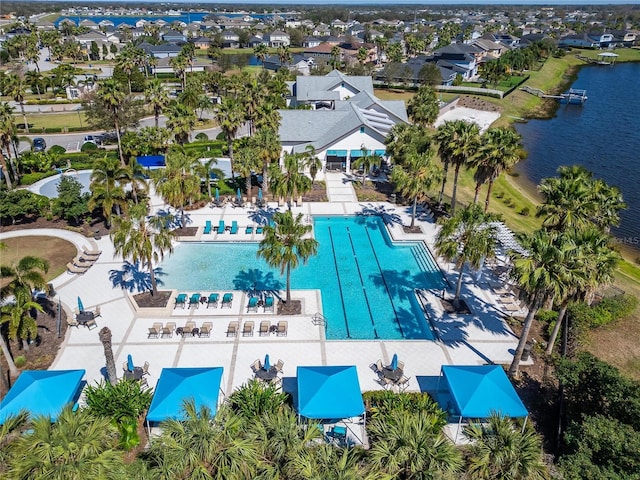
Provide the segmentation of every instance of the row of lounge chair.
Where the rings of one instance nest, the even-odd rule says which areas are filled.
[[[502,287],[496,287],[492,289],[499,297],[500,307],[507,312],[512,313],[516,313],[521,311],[522,307],[515,296],[513,291],[509,290]]]
[[[98,259],[102,252],[98,250],[87,250],[85,247],[82,254],[75,257],[72,261],[67,263],[66,267],[68,272],[72,274],[84,274]]]
[[[232,235],[238,233],[239,229],[238,223],[234,220],[230,226],[226,226],[224,220],[220,220],[217,227],[213,226],[211,221],[207,219],[203,230],[203,234],[211,234],[213,231],[219,234],[223,234],[225,231],[229,231]],[[254,232],[254,228],[256,234],[263,234],[263,226],[246,226],[245,229],[245,234],[250,234]]]
[[[247,312],[258,312],[258,308],[262,307],[264,312],[274,312],[274,296],[267,296],[262,302],[260,297],[250,297],[247,306]]]
[[[218,306],[220,294],[216,293],[210,293],[207,298],[199,293],[193,293],[189,298],[185,292],[177,295],[174,305],[174,309],[180,307],[184,308],[188,305],[190,309],[191,307],[198,308],[202,304],[206,303],[208,309],[209,307],[217,308]],[[221,308],[231,308],[233,300],[233,293],[225,293],[222,299]]]
[[[164,326],[161,322],[157,322],[148,328],[148,338],[172,338],[174,333],[180,336],[205,337],[209,338],[213,327],[213,322],[203,322],[200,328],[197,327],[195,322],[189,321],[182,327],[177,327],[176,322],[167,322]],[[278,336],[287,336],[288,330],[288,321],[280,321],[273,327],[269,321],[263,321],[260,323],[259,336],[267,336],[274,332]],[[226,333],[227,337],[233,336],[237,336],[239,331],[239,321],[231,321],[228,325]],[[255,323],[252,321],[245,321],[243,327],[242,332],[242,336],[253,336]]]

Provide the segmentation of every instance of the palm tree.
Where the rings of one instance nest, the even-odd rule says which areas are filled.
[[[121,451],[117,451],[118,435],[117,430],[110,418],[96,418],[88,410],[82,409],[76,412],[71,405],[64,408],[54,424],[48,416],[35,418],[31,426],[30,432],[23,435],[13,443],[10,464],[8,470],[10,479],[40,479],[53,478],[66,479],[99,478],[107,480],[113,480],[127,477]]]
[[[164,85],[159,79],[154,79],[147,83],[145,90],[145,99],[147,103],[154,111],[155,123],[155,127],[158,128],[159,124],[159,117],[165,107],[166,108],[169,104],[169,98],[167,92],[164,87]]]
[[[366,455],[361,449],[353,448],[338,448],[321,442],[320,445],[311,445],[303,450],[291,460],[288,471],[292,473],[290,478],[310,480],[372,480],[387,477],[380,477],[379,471],[368,471],[362,462]]]
[[[257,255],[265,260],[270,266],[280,268],[281,275],[286,273],[286,303],[290,303],[291,297],[291,270],[297,268],[301,262],[306,263],[311,256],[316,255],[319,243],[313,238],[305,238],[312,230],[311,225],[306,225],[302,222],[303,214],[298,214],[295,218],[290,210],[284,213],[279,212],[275,213],[273,218],[275,226],[265,226],[265,237],[260,243]]]
[[[184,55],[180,54],[175,57],[170,58],[169,64],[174,71],[175,75],[181,79],[182,89],[184,90],[186,86],[186,75],[187,69],[189,65],[189,59]]]
[[[439,103],[435,91],[430,86],[422,85],[418,90],[416,94],[409,100],[407,107],[407,112],[411,120],[422,127],[430,127],[436,120],[439,113]]]
[[[383,159],[379,155],[373,154],[366,148],[366,146],[362,145],[360,150],[361,156],[352,161],[352,168],[360,169],[361,168],[363,172],[362,177],[362,186],[364,187],[366,179],[367,174],[375,167],[379,167]]]
[[[116,58],[116,66],[122,70],[125,74],[127,78],[128,86],[128,93],[131,94],[132,93],[131,80],[132,75],[137,66],[132,49],[128,45],[122,49]]]
[[[26,86],[24,82],[24,78],[21,72],[9,75],[5,93],[9,95],[16,102],[20,105],[20,107],[24,123],[25,132],[29,135],[29,127],[24,107],[24,103],[26,92]]]
[[[107,228],[109,228],[114,208],[119,216],[122,210],[126,205],[126,194],[124,188],[124,184],[128,182],[130,178],[129,168],[121,165],[117,159],[105,155],[105,157],[95,162],[93,172],[92,170],[90,187],[91,195],[88,204],[89,210],[93,210],[97,207],[102,207],[102,212]]]
[[[459,171],[462,166],[467,166],[470,160],[475,154],[478,146],[479,136],[479,127],[474,123],[470,123],[463,120],[457,120],[453,122],[453,137],[448,140],[451,155],[450,162],[454,168],[454,180],[451,205],[451,214],[455,213]]]
[[[214,166],[218,163],[216,158],[210,158],[203,163],[199,161],[200,165],[196,165],[196,171],[201,177],[205,178],[206,182],[207,190],[207,194],[210,200],[212,197],[211,188],[212,178],[212,174],[216,174],[217,178],[222,178],[222,171]]]
[[[182,145],[187,142],[192,131],[196,123],[196,117],[194,111],[181,103],[173,103],[167,110],[167,128],[172,131],[176,142]]]
[[[284,162],[284,168],[282,169],[276,164],[272,164],[270,175],[270,188],[273,194],[287,201],[289,211],[291,211],[293,202],[305,193],[311,189],[311,182],[309,178],[301,172],[300,158],[299,154],[291,154],[285,153]]]
[[[262,166],[255,150],[247,139],[240,139],[238,148],[236,150],[236,170],[239,175],[245,177],[245,186],[247,195],[249,195],[251,191],[251,180],[252,174]]]
[[[423,201],[426,197],[429,190],[439,181],[443,171],[433,163],[433,154],[431,150],[421,154],[410,154],[402,163],[395,166],[392,172],[391,180],[403,197],[413,200],[411,223],[410,227],[413,228],[415,224],[415,219],[418,201]]]
[[[111,78],[100,83],[96,91],[96,95],[110,112],[112,116],[114,123],[118,146],[119,157],[122,165],[126,165],[122,151],[119,118],[121,105],[125,99],[126,95],[122,90],[121,86],[115,79]]]
[[[315,149],[313,145],[307,145],[304,152],[302,154],[301,162],[305,168],[309,168],[309,173],[311,177],[313,183],[314,183],[318,172],[322,167],[322,160],[317,157]]]
[[[219,105],[215,113],[216,118],[220,127],[226,138],[229,151],[229,155],[231,163],[232,179],[234,176],[233,166],[234,162],[233,151],[233,143],[238,131],[244,122],[244,113],[241,105],[237,100],[232,97],[225,97]]]
[[[510,252],[513,265],[511,275],[520,291],[526,298],[528,305],[528,310],[515,354],[509,369],[510,376],[517,377],[522,353],[528,340],[529,333],[536,314],[543,304],[549,299],[565,298],[568,286],[566,268],[567,262],[574,254],[574,248],[571,242],[563,242],[564,238],[557,233],[544,230],[537,230],[534,234],[521,238],[521,244],[526,253]]]
[[[2,102],[0,105],[0,164],[8,189],[12,189],[12,183],[7,164],[3,151],[5,148],[10,161],[11,153],[10,149],[15,133],[15,124],[13,114],[13,108],[7,102]]]
[[[10,464],[11,454],[10,446],[14,441],[20,437],[29,420],[29,414],[27,410],[22,410],[16,414],[11,414],[5,417],[3,425],[0,426],[0,474],[6,474]]]
[[[99,332],[99,337],[104,349],[105,359],[106,366],[107,378],[111,385],[115,385],[118,381],[117,377],[117,373],[112,347],[112,337],[111,330],[105,326]]]
[[[280,159],[281,151],[281,145],[277,130],[272,127],[263,126],[256,131],[255,135],[251,137],[251,143],[261,164],[262,174],[262,188],[265,195],[269,190],[269,170],[271,165],[275,163]]]
[[[264,68],[264,61],[268,53],[268,50],[266,45],[261,43],[261,44],[257,45],[253,50],[254,54],[256,57],[260,62],[262,65],[263,70]]]
[[[437,235],[435,246],[437,253],[448,261],[455,262],[456,267],[460,270],[457,283],[455,296],[453,300],[454,307],[458,308],[465,264],[469,263],[475,269],[480,267],[485,258],[492,258],[495,252],[496,238],[496,228],[489,223],[495,219],[490,215],[483,212],[482,208],[477,205],[473,204],[462,209],[451,217],[442,221],[442,227]]]
[[[29,342],[37,337],[37,324],[32,315],[33,312],[43,312],[42,306],[33,300],[31,294],[23,291],[19,291],[15,293],[13,301],[2,306],[1,311],[2,319],[0,323],[9,323],[9,338],[20,339],[22,343],[23,350],[30,351]]]
[[[334,69],[339,70],[339,62],[341,54],[341,50],[339,46],[335,45],[334,45],[331,50],[331,57],[333,60],[334,65]]]
[[[172,149],[167,157],[165,168],[157,171],[153,178],[153,182],[157,193],[169,204],[180,211],[181,224],[184,229],[186,218],[184,214],[184,208],[187,204],[191,204],[200,194],[200,187],[201,183],[200,178],[195,172],[198,170],[199,162],[194,156],[177,149]]]
[[[290,63],[291,59],[291,54],[288,46],[285,45],[281,45],[277,50],[277,54],[279,58],[281,66],[286,66],[289,61]]]
[[[154,264],[163,259],[166,252],[173,253],[173,247],[172,241],[173,235],[167,226],[169,218],[156,216],[147,218],[146,204],[138,204],[130,208],[127,217],[116,217],[114,228],[111,236],[115,253],[120,255],[125,259],[129,259],[134,263],[140,263],[148,268],[152,285],[153,294],[157,294],[157,284],[154,269]]]
[[[489,183],[484,208],[485,212],[488,210],[492,188],[494,183],[504,170],[508,170],[514,166],[521,158],[521,138],[519,134],[513,130],[508,128],[498,127],[487,130],[481,137],[481,142],[475,158],[471,163],[476,165],[479,172],[482,172],[481,177],[486,179]],[[478,195],[480,182],[477,182],[474,204]]]
[[[151,443],[149,452],[153,478],[168,480],[179,478],[210,478],[221,480],[228,478],[246,479],[258,478],[257,472],[261,462],[256,443],[244,436],[245,422],[225,408],[220,409],[215,417],[209,408],[203,406],[198,411],[193,400],[187,400],[184,405],[184,419],[168,420],[161,424],[162,432],[159,438]]]
[[[469,478],[481,480],[499,479],[524,480],[546,480],[549,476],[542,457],[542,447],[540,439],[531,426],[523,430],[507,417],[495,414],[490,416],[487,422],[481,424],[473,423],[465,428],[465,434],[470,440],[467,474]]]
[[[462,466],[462,459],[455,447],[442,433],[439,418],[431,414],[422,412],[412,413],[401,411],[393,411],[386,418],[376,417],[368,424],[368,431],[371,437],[376,439],[372,444],[370,455],[372,466],[376,471],[388,475],[380,478],[389,478],[425,480],[435,478],[447,478],[459,472]]]

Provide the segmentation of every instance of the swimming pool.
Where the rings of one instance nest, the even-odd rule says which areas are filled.
[[[372,216],[353,216],[349,217],[314,217],[314,234],[319,243],[319,254],[292,272],[292,289],[320,289],[322,294],[323,314],[327,320],[326,335],[328,339],[432,339],[433,335],[414,293],[414,289],[441,289],[445,286],[442,274],[427,248],[420,242],[393,243],[381,218]],[[162,264],[162,280],[167,288],[192,291],[249,290],[255,285],[258,290],[285,289],[285,277],[256,256],[258,243],[209,243],[181,243]]]
[[[51,198],[57,198],[58,196],[57,188],[63,175],[79,181],[82,185],[82,193],[90,192],[89,186],[90,184],[91,170],[83,170],[78,172],[74,171],[69,173],[58,174],[54,176],[46,178],[29,187],[29,190],[35,193]]]

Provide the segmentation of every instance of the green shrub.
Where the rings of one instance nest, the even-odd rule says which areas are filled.
[[[638,307],[638,301],[636,297],[627,294],[623,294],[613,297],[605,298],[600,302],[599,307],[609,311],[614,321],[628,316]]]
[[[496,198],[500,199],[504,197],[504,192],[500,191],[498,191],[494,194]]]
[[[98,148],[96,144],[91,142],[87,142],[83,144],[81,148],[81,152],[85,153],[94,152],[98,150]]]
[[[606,325],[614,321],[627,316],[633,312],[637,306],[637,299],[633,296],[625,294],[603,299],[599,304],[590,306],[582,302],[571,304],[569,308],[569,312],[573,321],[581,325],[587,326],[591,328],[595,328]]]
[[[519,211],[520,215],[525,216],[529,216],[530,212],[530,208],[528,207],[524,207]]]
[[[536,315],[536,319],[541,323],[546,325],[547,337],[550,337],[558,318],[558,312],[553,310],[539,310]]]
[[[62,154],[66,153],[66,149],[63,147],[59,145],[52,145],[49,149],[49,153],[51,154],[58,155],[62,155]]]
[[[139,382],[127,381],[120,381],[114,385],[107,382],[102,382],[97,385],[88,385],[85,389],[87,405],[91,412],[97,416],[109,418],[113,419],[119,423],[120,421],[132,418],[137,419],[147,410],[151,403],[152,395],[151,389],[143,388]]]
[[[203,132],[201,132],[195,135],[195,140],[199,142],[206,141],[210,140],[209,139],[209,137]]]
[[[22,355],[21,355],[14,358],[14,362],[16,366],[16,367],[21,368],[25,366],[27,362],[26,357]]]
[[[225,136],[224,132],[220,132],[216,137],[216,140],[222,141],[226,141],[226,134]]]
[[[57,174],[58,172],[54,170],[44,172],[36,172],[24,174],[20,177],[20,185],[31,185],[38,181],[43,179]]]

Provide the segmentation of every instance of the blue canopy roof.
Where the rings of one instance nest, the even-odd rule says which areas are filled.
[[[495,365],[485,365],[481,366],[441,366],[441,372],[446,380],[457,409],[462,417],[471,418],[487,418],[493,413],[498,413],[510,417],[525,417],[529,415],[527,411],[501,366]]]
[[[144,156],[138,156],[136,159],[137,163],[144,167],[161,167],[165,166],[165,159],[164,155],[146,155]]]
[[[316,419],[339,419],[353,417],[363,414],[365,410],[355,366],[299,366],[297,370],[298,402],[298,413],[304,417]]]
[[[58,415],[64,406],[74,401],[86,370],[24,370],[0,404],[0,425],[4,424],[9,416],[17,414],[23,409],[29,411],[31,416],[49,416],[52,422],[56,421]]]
[[[196,368],[163,368],[155,389],[152,401],[146,419],[151,422],[159,422],[169,419],[184,420],[183,401],[189,399],[194,399],[197,410],[205,405],[215,414],[217,410],[217,404],[222,377],[223,367],[200,367]]]

